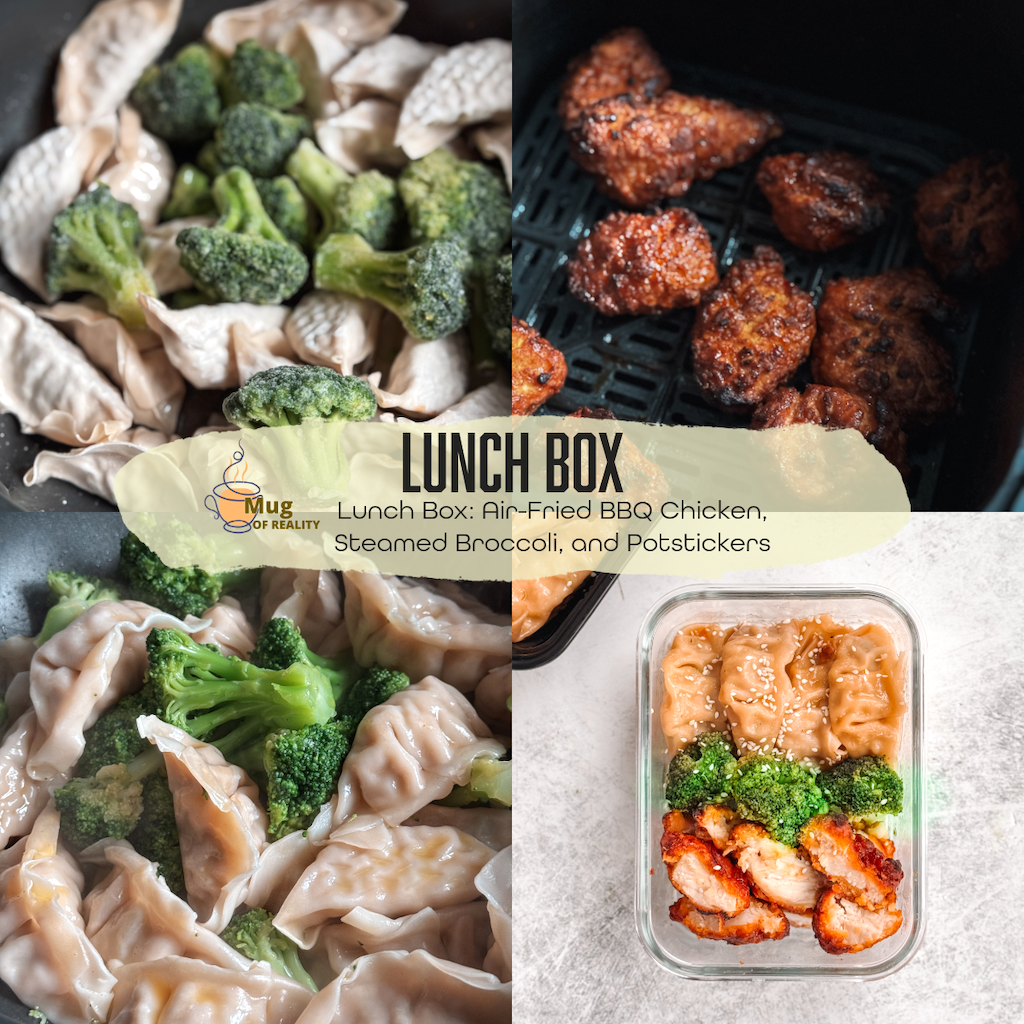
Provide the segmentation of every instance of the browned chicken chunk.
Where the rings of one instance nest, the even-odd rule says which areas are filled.
[[[914,214],[919,239],[926,258],[935,266],[943,280],[958,286],[967,285],[987,276],[1007,259],[1021,232],[1021,218],[1016,196],[1016,184],[1010,173],[1009,159],[996,152],[964,158],[922,184],[916,193]]]
[[[793,153],[768,157],[761,163],[755,181],[770,203],[773,219],[783,237],[798,247],[816,252],[825,252],[849,243],[881,226],[890,208],[890,199],[882,183],[872,171],[867,161],[846,153],[825,151],[813,153]]]
[[[814,867],[829,879],[836,894],[840,897],[872,910],[890,906],[894,903],[896,890],[903,877],[903,871],[898,861],[888,858],[867,837],[854,832],[847,818],[840,813],[834,812],[809,819],[801,831],[800,840]]]
[[[768,142],[782,135],[783,127],[781,119],[769,111],[741,108],[724,100],[682,94],[671,90],[664,93],[657,102],[659,111],[682,115],[688,118],[693,135],[696,162],[695,177],[700,180],[708,180],[718,171],[746,160],[761,150]]]
[[[667,866],[669,878],[673,886],[689,900],[703,913],[719,913],[731,918],[750,905],[749,887],[743,874],[728,858],[721,855],[712,844],[693,835],[666,828],[662,838],[662,857]],[[662,824],[668,824],[667,815]]]
[[[641,208],[666,197],[683,195],[693,182],[695,161],[693,136],[687,116],[660,110],[656,104],[637,97],[621,96],[601,100],[585,109],[571,130],[570,153],[583,169],[595,175],[597,190],[628,207]]]
[[[521,416],[530,415],[563,387],[568,372],[563,354],[524,321],[512,317],[512,415]]]
[[[888,459],[905,476],[910,472],[906,454],[906,435],[900,428],[897,420],[884,403],[876,404],[837,387],[812,384],[801,395],[795,388],[785,387],[777,389],[754,411],[751,422],[751,429],[768,429],[802,423],[815,423],[830,429],[856,429]]]
[[[756,899],[751,899],[750,906],[731,919],[719,914],[702,913],[685,897],[678,900],[670,909],[670,918],[684,925],[698,937],[723,940],[732,945],[749,944],[785,938],[789,934],[790,926],[785,914],[778,908]]]
[[[743,822],[733,828],[730,838],[736,863],[747,875],[754,895],[787,911],[808,912],[814,908],[822,892],[828,886],[827,879],[813,868],[806,853],[773,840],[763,826],[750,822]]]
[[[661,94],[669,85],[670,77],[644,33],[636,28],[619,28],[598,41],[589,51],[576,57],[569,65],[559,101],[558,112],[567,130],[575,123],[584,109],[603,99],[624,94],[652,97]]]
[[[822,896],[815,910],[812,920],[813,929],[821,947],[827,952],[836,955],[859,952],[872,946],[896,933],[902,924],[902,913],[894,907],[875,910],[870,910],[842,897],[838,889],[833,886]]]
[[[735,811],[724,805],[709,804],[699,809],[694,818],[700,837],[710,839],[718,850],[724,853],[731,852],[732,845],[730,841],[730,835],[734,826],[741,820]]]
[[[828,284],[818,310],[818,332],[812,355],[812,371],[815,382],[840,387],[870,401],[884,401],[904,426],[930,425],[954,407],[950,356],[930,332],[930,324],[947,318],[954,304],[922,268],[903,268],[864,278],[840,278]]]
[[[692,345],[695,377],[709,399],[716,404],[737,411],[748,411],[760,403],[791,376],[809,353],[815,333],[815,312],[809,295],[785,279],[783,259],[769,246],[756,246],[753,259],[737,260],[725,275],[720,286],[706,296],[698,312],[693,332]]]
[[[575,258],[566,267],[569,287],[574,296],[609,316],[628,314],[655,314],[675,308],[698,305],[703,294],[719,282],[716,259],[708,234],[693,211],[676,207],[651,215],[618,211],[595,224],[589,235],[580,241]]]

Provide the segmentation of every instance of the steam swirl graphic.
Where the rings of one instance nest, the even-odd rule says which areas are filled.
[[[214,514],[214,518],[223,521],[223,529],[228,532],[239,534],[249,532],[252,528],[252,523],[257,513],[246,509],[246,499],[251,501],[260,495],[260,486],[245,479],[248,468],[243,447],[240,441],[222,475],[222,482],[216,485],[211,493],[205,497],[204,506]]]

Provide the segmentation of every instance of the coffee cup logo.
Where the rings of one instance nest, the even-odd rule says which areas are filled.
[[[257,513],[253,501],[260,493],[260,486],[245,479],[248,467],[244,459],[244,450],[240,442],[237,449],[233,454],[232,458],[222,475],[222,482],[215,486],[212,493],[206,496],[204,506],[214,514],[215,519],[223,521],[223,529],[228,532],[238,534],[249,532],[252,528],[252,523]]]

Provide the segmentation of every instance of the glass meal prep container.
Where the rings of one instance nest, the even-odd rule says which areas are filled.
[[[907,964],[920,945],[924,933],[925,819],[922,776],[923,756],[923,639],[917,619],[898,597],[882,589],[809,587],[798,589],[770,588],[688,587],[668,595],[647,614],[638,639],[638,783],[636,925],[644,946],[661,967],[690,979],[735,979],[765,977],[799,980],[816,977],[864,980],[888,976]],[[853,629],[873,621],[888,630],[900,655],[905,655],[904,698],[908,709],[902,719],[897,768],[904,784],[903,811],[890,820],[890,835],[905,876],[897,891],[897,906],[904,916],[900,929],[887,939],[859,953],[834,955],[820,948],[811,928],[792,927],[786,939],[743,945],[698,937],[669,917],[669,908],[680,895],[672,886],[661,856],[662,815],[669,809],[664,797],[665,776],[670,759],[660,720],[663,691],[662,663],[678,630],[688,625],[715,623],[725,627],[748,623],[765,625],[825,614]]]

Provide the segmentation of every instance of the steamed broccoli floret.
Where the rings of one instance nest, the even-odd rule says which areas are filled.
[[[161,219],[166,220],[213,214],[216,209],[211,189],[210,178],[203,172],[191,164],[187,163],[180,166],[173,181],[170,199],[161,212]]]
[[[195,566],[172,568],[165,565],[159,557],[135,535],[129,532],[121,541],[119,570],[138,598],[180,618],[188,614],[199,616],[219,600],[224,591],[244,586],[256,577],[258,570],[248,570],[211,574]]]
[[[737,764],[730,790],[740,815],[763,824],[773,839],[793,847],[799,846],[798,834],[802,826],[809,818],[828,811],[828,803],[823,796],[815,773],[797,763],[771,753],[757,753],[744,756]]]
[[[186,894],[179,836],[177,828],[172,795],[165,771],[157,771],[146,776],[143,782],[142,800],[143,810],[135,828],[128,836],[128,840],[139,854],[156,863],[159,875],[163,877],[170,889],[184,900]]]
[[[265,211],[252,178],[246,170],[236,167],[215,179],[212,192],[221,216],[213,227],[190,226],[177,233],[176,242],[181,252],[180,263],[202,290],[222,301],[276,304],[293,295],[302,285],[308,275],[309,263],[300,250],[289,242]]]
[[[145,316],[136,296],[140,293],[156,297],[157,289],[137,252],[142,232],[138,214],[132,206],[115,199],[106,185],[96,184],[79,196],[53,219],[49,240],[46,281],[46,288],[57,297],[66,292],[84,291],[96,294],[104,300],[109,311],[129,327],[145,327]]]
[[[246,102],[258,103],[281,109],[289,108],[301,102],[305,93],[300,80],[298,64],[289,56],[260,46],[255,40],[247,39],[239,43],[229,60],[221,84],[225,104],[230,105]]]
[[[675,809],[689,813],[706,804],[720,803],[728,799],[730,782],[737,763],[730,742],[721,732],[707,732],[698,736],[695,742],[677,752],[670,763],[666,783],[666,801]]]
[[[244,428],[270,427],[301,423],[308,420],[337,421],[360,421],[370,419],[377,410],[376,399],[368,384],[357,377],[342,375],[327,367],[303,365],[290,365],[270,368],[253,374],[242,388],[228,396],[223,402],[223,414],[231,423]]]
[[[221,103],[216,81],[223,67],[223,58],[213,50],[201,44],[192,44],[179,51],[173,59],[161,65],[153,65],[143,72],[132,93],[132,101],[141,114],[144,125],[151,132],[168,142],[199,143],[211,137],[221,112]]]
[[[303,116],[287,114],[263,104],[240,103],[223,111],[212,141],[203,147],[198,159],[200,167],[212,174],[220,174],[236,166],[243,168],[255,177],[272,178],[282,173],[286,162],[301,140],[310,134],[309,121]]]
[[[375,664],[368,668],[342,697],[337,704],[338,718],[350,718],[353,737],[360,722],[370,709],[384,702],[396,693],[408,687],[409,683],[408,675],[397,670],[384,668]]]
[[[117,587],[112,582],[65,572],[51,571],[46,575],[50,594],[56,602],[48,612],[40,632],[35,641],[37,647],[63,629],[94,604],[104,600],[121,600],[121,595]]]
[[[280,670],[298,662],[310,664],[320,669],[330,681],[336,702],[348,690],[364,671],[355,661],[351,651],[347,651],[335,658],[327,658],[316,654],[309,649],[300,631],[290,619],[280,616],[269,620],[263,625],[254,648],[249,656],[249,660],[259,667]]]
[[[256,187],[266,212],[289,241],[304,249],[310,247],[312,238],[311,210],[300,190],[293,180],[285,174],[271,179],[254,179]]]
[[[476,805],[484,805],[512,807],[512,761],[499,759],[491,755],[483,755],[474,758],[471,767],[470,781],[465,785],[455,786],[448,796],[436,802],[446,806],[460,807]]]
[[[313,665],[298,663],[280,671],[264,669],[236,657],[225,657],[214,645],[200,645],[182,631],[171,629],[153,629],[146,640],[149,662],[147,677],[164,705],[163,719],[197,738],[217,745],[226,756],[273,732],[327,722],[334,716],[335,704],[329,679]]]
[[[78,776],[94,775],[105,766],[127,763],[150,747],[150,743],[138,733],[137,718],[144,715],[161,714],[162,705],[151,684],[147,684],[137,692],[125,696],[103,714],[92,727],[84,733],[85,747],[75,769]]]
[[[334,234],[319,248],[314,259],[314,276],[317,287],[373,299],[396,314],[408,332],[421,340],[433,340],[451,333],[463,326],[469,318],[469,308],[463,278],[466,250],[458,243],[447,239],[426,243],[401,252],[376,252],[359,234]]]
[[[263,747],[263,768],[267,776],[267,808],[269,819],[268,832],[274,836],[280,836],[307,828],[324,803],[328,802],[335,790],[344,759],[350,748],[354,727],[348,717],[298,729],[278,732],[267,737]]]
[[[297,947],[294,942],[275,929],[272,915],[265,910],[257,908],[235,915],[221,934],[221,938],[235,949],[251,959],[269,963],[273,970],[300,983],[316,993],[317,987],[303,967],[299,958]]]
[[[903,783],[899,776],[882,756],[870,755],[856,758],[848,758],[823,772],[818,779],[819,788],[828,802],[839,807],[849,816],[896,814],[902,811]]]
[[[448,237],[460,238],[475,263],[500,252],[510,238],[511,208],[509,197],[501,180],[480,162],[460,160],[447,149],[440,148],[408,165],[399,176],[398,187],[408,214],[412,240],[417,243]]]
[[[385,249],[403,215],[395,181],[375,170],[352,176],[322,153],[311,140],[303,140],[287,162],[286,171],[297,182],[300,189],[318,207],[323,223],[316,242],[320,245],[329,235],[337,233],[355,233],[360,235],[375,249]]]
[[[509,354],[511,350],[512,271],[512,254],[508,253],[490,260],[486,265],[483,286],[483,316],[494,352]]]

